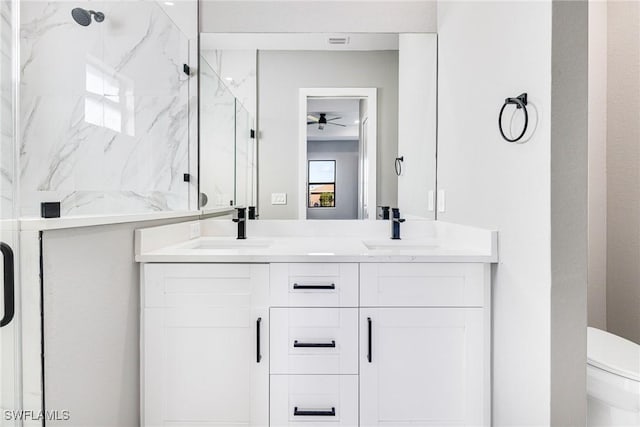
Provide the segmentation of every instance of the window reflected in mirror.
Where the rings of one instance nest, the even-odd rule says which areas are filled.
[[[335,160],[312,160],[308,162],[308,208],[318,208],[335,207],[335,174],[336,164]]]

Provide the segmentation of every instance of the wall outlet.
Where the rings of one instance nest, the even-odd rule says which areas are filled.
[[[287,194],[285,193],[272,193],[271,196],[271,201],[272,205],[286,205],[287,203]]]
[[[197,222],[190,224],[190,239],[194,239],[199,237],[201,236],[201,232],[200,223],[198,220]]]

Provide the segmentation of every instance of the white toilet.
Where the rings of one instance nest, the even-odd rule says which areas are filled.
[[[588,407],[587,426],[640,426],[640,346],[616,335],[594,328],[589,327],[587,334],[588,339],[587,350],[587,385]]]

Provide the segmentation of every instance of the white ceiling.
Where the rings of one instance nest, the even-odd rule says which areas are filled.
[[[327,124],[323,130],[319,130],[317,125],[312,124],[307,126],[307,139],[311,141],[350,140],[359,140],[359,125],[357,122],[359,118],[359,99],[344,99],[313,98],[308,100],[307,105],[307,113],[316,117],[321,113],[326,113],[328,120],[335,117],[340,117],[342,118],[333,122],[343,124],[345,127],[331,125]]]
[[[202,50],[229,49],[288,50],[321,50],[354,51],[383,50],[398,50],[398,34],[391,33],[272,33],[203,33],[200,37],[200,46]],[[345,38],[349,40],[346,44],[329,44],[329,38]]]

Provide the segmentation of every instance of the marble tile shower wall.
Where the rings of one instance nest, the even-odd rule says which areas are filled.
[[[183,181],[183,174],[189,172],[189,77],[183,73],[183,63],[189,63],[189,40],[154,1],[84,1],[72,2],[60,1],[50,2],[28,1],[21,4],[21,120],[20,171],[21,213],[25,216],[38,215],[41,201],[62,201],[62,215],[127,213],[151,211],[184,210],[189,209],[189,184]],[[75,6],[104,12],[106,20],[83,27],[74,22],[70,12]]]
[[[0,219],[14,218],[15,213],[14,208],[14,174],[15,170],[13,114],[13,87],[12,66],[13,46],[12,1],[0,1]]]
[[[253,49],[207,49],[201,51],[201,55],[204,57],[208,64],[218,76],[225,78],[225,84],[233,95],[235,96],[246,109],[252,117],[257,117],[257,50]]]

